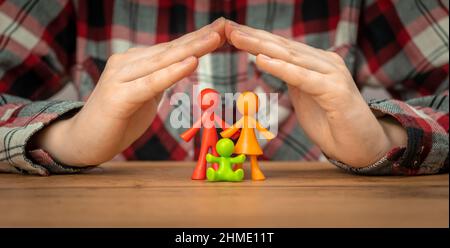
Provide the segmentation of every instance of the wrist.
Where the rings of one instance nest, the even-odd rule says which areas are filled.
[[[377,119],[378,123],[379,132],[373,132],[379,134],[371,138],[378,141],[366,146],[369,149],[361,154],[373,154],[370,156],[364,156],[364,158],[361,158],[360,162],[353,162],[347,163],[353,167],[366,167],[374,164],[379,161],[384,157],[393,149],[399,147],[405,147],[407,144],[407,136],[406,131],[393,117],[389,116],[385,116]]]
[[[389,150],[390,150],[397,147],[406,147],[408,139],[406,130],[396,119],[391,116],[385,116],[383,117],[378,119],[380,124],[389,140]]]
[[[359,164],[365,167],[372,165],[376,163],[382,159],[392,150],[397,147],[405,147],[407,143],[407,137],[406,130],[402,126],[393,116],[381,114],[370,109],[373,114],[369,116],[373,119],[371,121],[366,123],[371,123],[374,125],[368,124],[364,125],[368,133],[372,133],[368,137],[365,147],[367,148],[365,154],[364,152],[366,158],[363,163]]]
[[[42,149],[51,155],[54,160],[63,164],[73,166],[77,166],[82,167],[87,165],[82,162],[77,156],[74,151],[74,147],[76,146],[75,141],[72,137],[74,129],[73,128],[73,122],[74,117],[69,118],[65,118],[56,120],[41,130],[30,140],[29,149]]]
[[[354,139],[350,139],[347,143],[342,143],[340,147],[346,147],[344,151],[336,149],[334,153],[330,152],[327,157],[341,162],[355,168],[363,168],[372,165],[379,161],[388,154],[388,152],[402,144],[401,131],[404,131],[401,125],[392,120],[387,116],[378,118],[374,115],[368,115],[368,118],[361,118],[362,114],[360,113],[355,113],[354,115],[349,117],[348,120],[356,120],[356,128],[349,129],[349,131],[343,134],[347,136],[353,136]]]

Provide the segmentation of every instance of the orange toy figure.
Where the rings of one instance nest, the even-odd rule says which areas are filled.
[[[259,100],[257,95],[252,92],[244,92],[238,97],[237,104],[237,109],[243,116],[242,118],[229,128],[220,133],[223,138],[229,138],[241,128],[241,133],[239,138],[235,147],[235,153],[248,155],[250,157],[252,180],[264,180],[265,177],[258,165],[257,156],[264,154],[258,143],[254,130],[255,127],[269,140],[275,137],[272,133],[263,127],[253,116],[258,110]]]
[[[194,180],[202,180],[206,179],[206,164],[207,166],[206,156],[210,148],[211,148],[213,156],[218,156],[215,146],[218,140],[216,128],[214,124],[218,123],[221,128],[224,129],[229,127],[229,125],[217,115],[214,112],[219,102],[220,97],[218,92],[213,89],[209,88],[202,90],[199,96],[199,102],[203,113],[199,119],[195,122],[194,126],[189,129],[181,135],[182,139],[187,142],[191,140],[200,129],[201,126],[203,130],[200,152],[197,164],[191,178]],[[217,171],[218,165],[213,163],[213,168]]]

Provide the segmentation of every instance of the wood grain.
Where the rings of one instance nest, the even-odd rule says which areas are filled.
[[[190,162],[113,162],[83,174],[43,177],[0,174],[0,227],[223,227],[425,227],[449,227],[449,174],[442,175],[407,177],[370,177],[358,176],[344,172],[327,163],[275,162],[262,163],[261,166],[268,179],[262,182],[245,181],[240,183],[212,183],[205,181],[193,181],[189,178],[195,164]]]

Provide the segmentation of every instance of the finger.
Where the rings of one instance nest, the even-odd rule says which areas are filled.
[[[178,42],[182,44],[184,44],[192,40],[193,39],[200,37],[208,33],[209,32],[215,32],[219,34],[220,38],[220,43],[221,45],[226,41],[225,36],[225,22],[226,22],[225,18],[221,17],[217,19],[212,23],[203,27],[198,30],[188,34],[180,38]]]
[[[181,61],[173,64],[144,77],[135,80],[126,84],[134,99],[140,102],[145,102],[152,98],[156,96],[161,96],[162,92],[174,84],[190,74],[195,70],[198,64],[198,60],[195,56],[191,56]]]
[[[181,61],[190,56],[200,57],[216,49],[220,42],[220,37],[216,32],[212,32],[198,39],[195,39],[188,43],[183,45],[174,47],[164,52],[154,56],[141,58],[126,65],[118,72],[118,80],[122,82],[131,81],[145,76],[170,65],[177,62]]]
[[[259,68],[274,76],[279,78],[285,82],[290,85],[298,88],[308,94],[313,95],[319,95],[324,93],[329,88],[329,84],[326,79],[324,74],[295,65],[279,59],[271,58],[261,54],[259,54],[256,59],[256,63]]]
[[[314,70],[320,70],[320,72],[325,73],[334,70],[338,66],[334,66],[334,60],[329,58],[329,56],[326,51],[312,47],[302,43],[290,40],[281,36],[273,34],[264,30],[256,29],[227,20],[225,27],[225,35],[231,44],[243,50],[249,50],[252,54],[256,55],[260,53],[264,54],[268,54],[272,57],[282,59],[295,64]],[[248,38],[248,40],[244,39],[244,43],[240,42],[243,37],[238,37],[237,43],[232,36],[240,35]],[[254,46],[254,44],[249,44],[249,39],[251,38],[255,38],[253,43],[257,42],[261,46]]]
[[[192,40],[200,38],[209,33],[214,32],[218,33],[222,42],[225,41],[225,33],[224,29],[225,25],[225,18],[222,17],[215,20],[215,21],[210,24],[203,27],[196,31],[187,34],[170,42],[174,45],[180,45],[185,44],[192,41]]]
[[[315,48],[306,44],[287,39],[287,38],[274,34],[264,30],[258,29],[253,28],[245,25],[241,25],[234,22],[228,20],[225,25],[225,36],[229,39],[231,32],[236,30],[244,32],[261,39],[268,40],[283,46],[288,47],[292,47],[297,49],[303,53],[314,54],[318,55],[322,54],[323,50]]]
[[[212,23],[201,28],[193,32],[189,33],[169,42],[162,43],[149,47],[134,47],[127,50],[127,53],[135,59],[138,59],[147,56],[153,56],[157,54],[173,47],[186,44],[207,34],[211,32],[217,32],[220,37],[220,47],[226,41],[224,28],[225,26],[225,19],[222,17],[217,19]]]
[[[277,58],[302,67],[322,73],[327,73],[332,71],[336,68],[334,65],[323,59],[321,55],[314,55],[310,53],[303,53],[300,51],[279,43],[274,42],[269,39],[259,38],[240,31],[233,31],[230,36],[234,45],[238,48],[246,51],[254,55],[261,54],[265,54],[273,58]]]
[[[231,40],[230,37],[231,32],[234,30],[233,27],[238,24],[230,20],[227,20],[225,24],[225,37],[227,41],[229,44],[233,45]]]
[[[265,54],[273,58],[277,58],[296,65],[312,70],[317,71],[321,73],[328,73],[334,71],[337,67],[325,59],[324,60],[322,55],[315,55],[308,53],[302,53],[301,51],[287,47],[278,43],[273,42],[267,39],[261,39],[246,33],[239,31],[233,31],[231,34],[231,38],[234,46],[255,55],[260,54]]]
[[[257,29],[252,28],[244,25],[241,25],[237,23],[230,20],[227,20],[226,24],[225,25],[225,35],[227,39],[231,44],[232,42],[230,38],[231,38],[231,33],[234,31],[241,31],[250,34],[259,38],[264,38],[273,42],[277,43],[282,39],[289,41],[289,40],[277,35],[275,35],[263,30]]]

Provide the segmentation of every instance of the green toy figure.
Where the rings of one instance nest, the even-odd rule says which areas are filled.
[[[207,179],[210,181],[232,181],[230,182],[242,181],[244,176],[244,171],[240,168],[233,172],[232,165],[235,164],[241,164],[245,161],[246,157],[244,154],[239,155],[235,157],[230,157],[234,151],[234,145],[233,141],[227,138],[221,138],[216,144],[216,150],[220,157],[216,157],[211,154],[207,153],[206,159],[208,163],[218,163],[219,167],[217,171],[210,167],[207,171]]]

